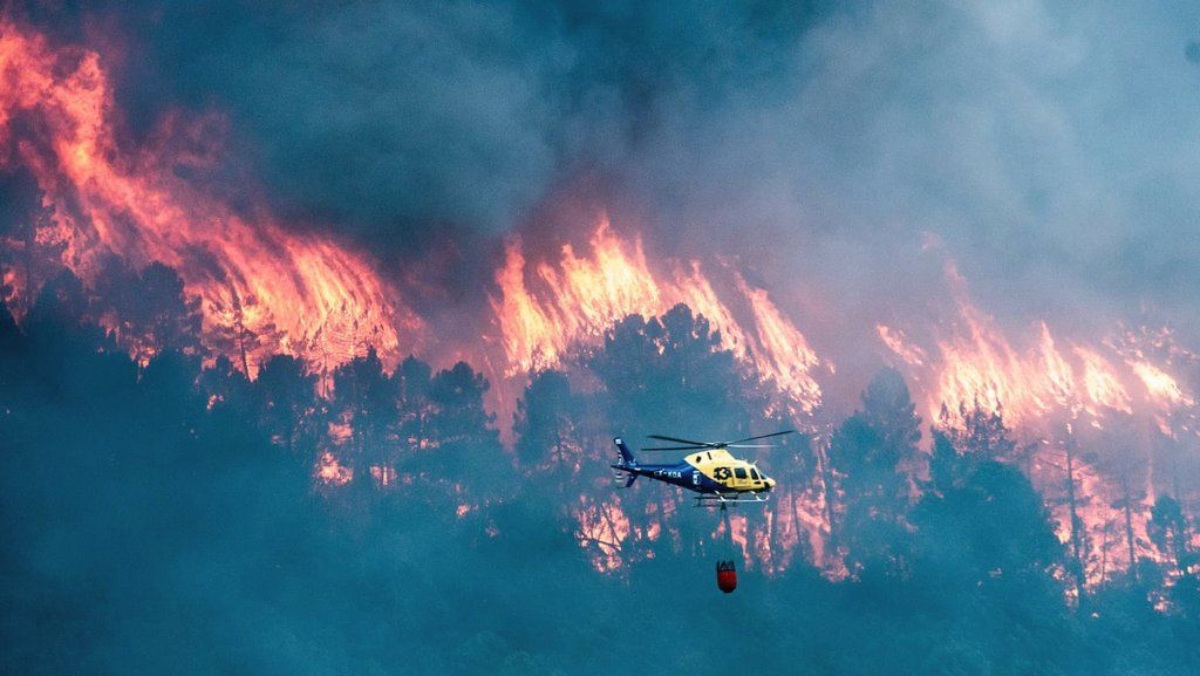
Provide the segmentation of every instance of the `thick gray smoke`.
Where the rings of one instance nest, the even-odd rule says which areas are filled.
[[[403,258],[446,238],[493,239],[529,220],[539,206],[563,197],[580,176],[601,179],[604,206],[652,232],[652,251],[666,255],[718,254],[741,257],[778,293],[802,285],[833,305],[824,311],[879,319],[877,304],[889,307],[926,291],[941,259],[921,249],[932,232],[996,314],[1024,319],[1048,316],[1104,324],[1147,308],[1185,325],[1197,316],[1189,291],[1197,287],[1196,184],[1200,71],[1189,51],[1200,31],[1200,10],[1181,2],[1071,6],[1031,0],[1005,3],[633,3],[285,3],[270,9],[238,2],[116,4],[87,10],[28,10],[42,25],[92,41],[125,36],[118,92],[135,133],[171,106],[228,113],[237,150],[283,211],[338,227],[387,255]]]

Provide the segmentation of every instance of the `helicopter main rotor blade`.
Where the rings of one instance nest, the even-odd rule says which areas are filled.
[[[723,447],[730,448],[748,448],[752,449],[759,448],[757,449],[768,448],[775,448],[779,446],[772,444],[728,444]]]
[[[736,444],[740,444],[744,442],[774,437],[793,433],[797,430],[785,430],[779,432],[763,435],[750,437],[731,442],[725,445],[731,446]]]
[[[649,438],[666,441],[669,441],[688,444],[699,447],[710,447],[714,445],[708,442],[697,441],[659,435],[648,435]]]
[[[687,451],[700,450],[705,450],[710,447],[704,446],[681,446],[679,447],[647,447],[639,449],[642,451],[676,451],[683,450]]]

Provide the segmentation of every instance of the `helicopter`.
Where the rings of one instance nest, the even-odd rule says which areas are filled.
[[[617,472],[615,478],[624,482],[625,489],[632,486],[637,477],[643,476],[697,492],[695,506],[706,506],[748,503],[764,503],[777,482],[758,470],[755,464],[733,456],[728,448],[770,448],[772,444],[747,444],[750,442],[795,433],[793,429],[770,434],[750,437],[728,442],[708,442],[658,435],[647,435],[650,438],[684,445],[643,448],[642,451],[687,451],[685,457],[676,464],[640,464],[621,437],[613,439],[620,457],[619,463],[611,465]]]

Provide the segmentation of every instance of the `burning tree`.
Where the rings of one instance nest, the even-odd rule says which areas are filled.
[[[397,418],[397,398],[393,384],[386,374],[376,351],[372,347],[365,356],[356,358],[337,368],[333,374],[333,395],[330,401],[331,417],[349,433],[348,442],[349,457],[355,470],[355,479],[363,484],[371,482],[371,467],[392,467],[397,449],[390,432]]]

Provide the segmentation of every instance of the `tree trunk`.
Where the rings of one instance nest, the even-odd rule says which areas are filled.
[[[1067,498],[1069,507],[1071,552],[1073,562],[1075,582],[1078,598],[1079,609],[1082,610],[1085,603],[1086,555],[1084,551],[1083,538],[1079,531],[1080,520],[1078,516],[1075,491],[1073,467],[1075,447],[1075,440],[1072,432],[1068,427],[1068,436],[1066,442],[1067,476]]]
[[[1127,543],[1129,566],[1129,570],[1132,572],[1134,581],[1138,582],[1138,575],[1134,532],[1132,522],[1132,498],[1129,486],[1129,482],[1128,469],[1121,476],[1122,484],[1125,522],[1125,530]]]
[[[832,470],[828,458],[827,449],[816,443],[814,438],[815,449],[820,469],[820,474],[823,486],[824,496],[824,503],[827,521],[829,528],[829,552],[836,552],[839,544],[838,529],[836,524],[834,503],[836,498],[836,489]]]
[[[1101,557],[1099,575],[1099,585],[1103,587],[1106,577],[1109,542],[1109,527],[1111,522],[1105,524],[1103,531],[1103,538],[1101,546]]]

